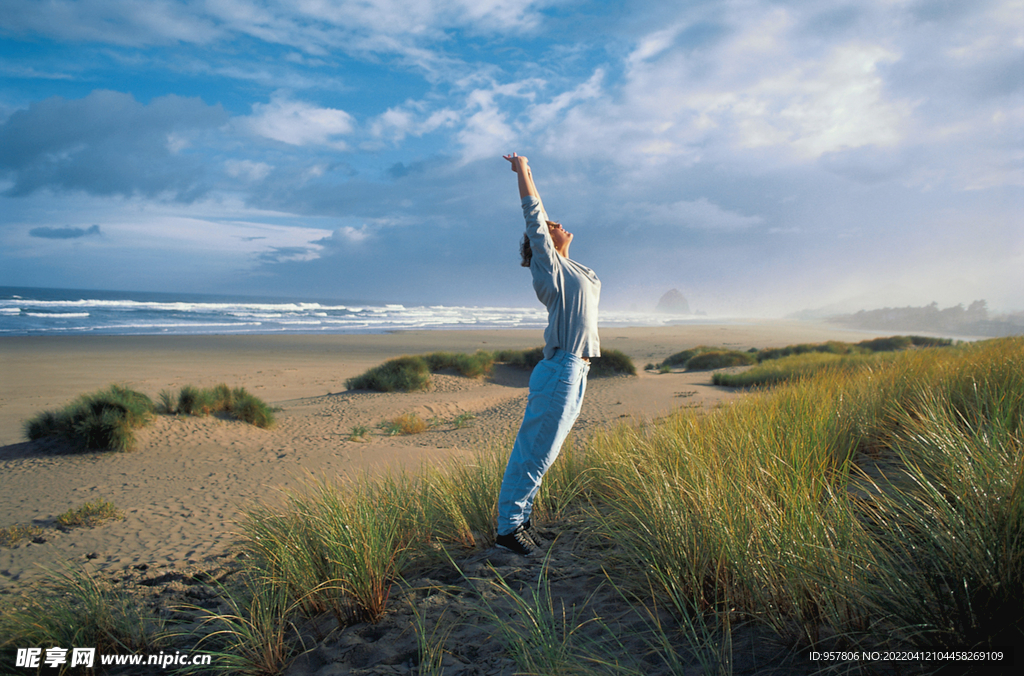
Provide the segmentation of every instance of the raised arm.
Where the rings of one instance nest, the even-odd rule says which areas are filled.
[[[518,177],[518,185],[521,199],[531,195],[539,200],[541,199],[532,178],[532,173],[528,163],[528,159],[524,156],[518,156],[516,152],[503,157],[510,162],[512,171],[516,173]]]

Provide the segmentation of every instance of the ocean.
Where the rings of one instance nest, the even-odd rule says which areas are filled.
[[[257,297],[5,287],[0,287],[0,336],[99,334],[116,335],[164,335],[306,333],[374,333],[414,329],[475,329],[544,328],[547,319],[544,307],[432,306],[408,306],[400,304]],[[650,313],[602,311],[600,326],[648,326],[679,323],[681,318]]]

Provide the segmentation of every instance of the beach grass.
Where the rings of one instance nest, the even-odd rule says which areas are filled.
[[[771,631],[782,645],[879,647],[954,645],[972,649],[1010,645],[1022,639],[1021,596],[1024,584],[1022,419],[1024,415],[1024,340],[1006,339],[952,348],[906,351],[878,359],[865,368],[833,368],[705,413],[683,410],[653,424],[621,426],[572,443],[546,477],[535,512],[553,520],[570,508],[587,512],[595,533],[620,547],[608,574],[625,593],[671,609],[676,626],[693,646],[716,646],[739,625],[752,622]],[[274,517],[305,538],[279,548],[318,562],[373,558],[323,572],[310,571],[297,589],[309,589],[332,579],[366,619],[381,616],[389,587],[410,564],[438,555],[437,547],[489,546],[503,456],[496,451],[474,463],[362,483],[342,489],[327,488]],[[893,458],[907,478],[900,482],[877,478],[867,485],[865,468],[882,456]],[[361,556],[342,556],[332,548],[355,537],[360,532]],[[275,563],[284,554],[261,554],[256,560]],[[717,665],[723,656],[713,651],[702,658]],[[356,589],[372,568],[375,577]],[[266,514],[247,523],[268,523]],[[326,525],[344,522],[351,530]],[[616,577],[614,570],[638,572]],[[312,525],[297,527],[299,517]]]
[[[34,525],[23,525],[19,524],[14,526],[0,527],[0,547],[14,547],[23,541],[28,539],[32,539],[42,535],[45,531],[42,527]]]
[[[148,395],[120,385],[112,385],[106,389],[80,396],[66,407],[57,411],[44,411],[25,422],[25,435],[31,440],[54,436],[67,440],[73,449],[80,451],[131,451],[135,445],[135,431],[152,421],[154,414],[208,415],[212,413],[224,413],[259,427],[271,427],[273,423],[273,410],[258,397],[251,394],[242,387],[230,388],[225,384],[209,388],[200,388],[193,385],[185,385],[175,394],[169,390],[161,390],[156,405]]]
[[[427,430],[430,425],[415,412],[410,412],[398,416],[390,420],[382,422],[379,426],[385,435],[389,436],[418,434]]]
[[[79,568],[60,571],[50,571],[44,582],[16,598],[5,598],[0,613],[0,648],[6,651],[31,646],[94,647],[97,654],[154,652],[166,641],[165,625],[159,618],[145,615],[127,594],[112,587],[110,583]],[[72,673],[69,660],[51,673]]]
[[[646,641],[670,673],[731,673],[736,633],[751,626],[794,655],[810,650],[998,650],[1022,643],[1024,631],[1024,337],[940,348],[910,349],[873,358],[856,367],[824,368],[709,411],[681,410],[654,422],[625,424],[569,441],[545,479],[533,513],[553,526],[567,513],[586,521],[578,530],[606,555],[606,579],[651,620]],[[466,460],[336,483],[313,482],[278,505],[248,508],[241,524],[249,576],[282,594],[269,608],[269,626],[281,627],[305,617],[333,614],[339,624],[379,621],[388,610],[392,589],[411,571],[492,545],[497,494],[510,440],[506,438]],[[550,592],[541,567],[537,585],[503,594],[518,611],[513,619],[482,617],[511,643],[535,640],[542,663],[518,662],[526,672],[572,673],[587,665],[634,664],[636,655],[607,656],[604,648],[579,640],[585,618],[559,607]],[[254,649],[263,633],[238,631],[248,645],[231,649],[238,653]],[[937,665],[922,661],[889,665],[895,670],[927,671]],[[796,357],[835,360],[843,354]],[[822,663],[818,673],[833,673],[835,665]],[[975,673],[993,673],[989,662]]]
[[[657,367],[680,368],[685,368],[688,361],[695,356],[707,352],[717,351],[721,349],[702,345],[675,353],[664,359]]]
[[[688,371],[710,370],[734,366],[749,365],[756,363],[756,356],[748,352],[713,347],[702,345],[672,354],[654,367],[664,374],[674,368],[683,368]]]
[[[56,517],[56,524],[65,527],[90,527],[114,520],[121,520],[125,518],[124,512],[116,507],[113,503],[102,498],[85,503],[82,507],[69,510]]]
[[[406,391],[416,391],[428,389],[431,383],[430,373],[449,369],[453,369],[461,375],[469,377],[477,377],[489,372],[494,360],[490,352],[478,351],[472,354],[447,352],[437,352],[424,355],[404,356],[389,360],[384,363],[346,381],[346,387],[350,390],[371,390],[383,392]]]
[[[800,355],[864,355],[882,352],[894,352],[913,348],[936,347],[948,347],[954,344],[952,339],[911,335],[913,336],[894,336],[870,339],[854,343],[831,341],[820,343],[809,343],[761,349],[752,348],[745,352],[718,347],[703,345],[681,351],[669,356],[659,364],[649,365],[649,369],[668,373],[672,368],[684,368],[689,371],[709,370],[758,364]],[[716,378],[716,384],[731,386],[748,386],[752,384],[772,384],[787,379],[781,375],[786,369],[782,367],[773,369],[770,365],[758,372],[768,374],[763,382],[753,377],[748,380],[730,377],[736,374],[722,374],[729,377]],[[826,363],[826,358],[815,361],[815,357],[808,357],[806,361],[791,359],[788,364]],[[809,369],[801,368],[799,372],[802,376]]]
[[[135,431],[149,423],[155,413],[197,415],[224,412],[253,425],[266,428],[274,424],[273,410],[264,402],[242,388],[231,389],[224,383],[213,388],[203,389],[188,385],[182,387],[177,395],[167,390],[160,391],[157,405],[147,395],[120,385],[112,384],[107,389],[82,395],[61,410],[41,412],[25,422],[23,431],[30,441],[56,436],[66,441],[75,449],[81,451],[101,450],[130,451],[135,445]]]
[[[848,353],[830,352],[802,352],[760,362],[749,369],[738,372],[719,372],[712,375],[712,384],[730,387],[751,387],[775,385],[784,382],[795,381],[812,376],[824,371],[839,372],[867,369],[880,364],[888,356],[882,353],[872,353],[852,352]]]
[[[480,595],[483,614],[489,623],[497,629],[496,635],[516,662],[521,674],[580,675],[597,673],[593,648],[582,635],[582,631],[594,618],[583,618],[584,608],[576,607],[566,608],[564,601],[557,600],[551,591],[547,564],[543,563],[536,584],[520,591],[499,573],[492,569],[493,580],[485,581],[497,598],[496,602],[490,602],[487,595]],[[499,607],[497,601],[502,602],[510,608]]]
[[[438,352],[415,356],[405,356],[390,360],[346,381],[346,388],[350,390],[370,390],[384,392],[406,392],[426,390],[431,386],[431,373],[451,369],[466,377],[479,377],[490,372],[494,363],[498,362],[525,369],[531,369],[543,359],[543,347],[524,350],[500,350],[489,352],[481,350],[471,354],[446,352]],[[597,377],[623,374],[636,375],[636,369],[629,356],[619,350],[607,349],[602,351],[602,357],[592,359],[591,375]]]
[[[452,424],[455,429],[461,429],[472,425],[472,421],[475,417],[475,415],[469,412],[465,412],[458,415],[452,420]]]
[[[224,599],[228,607],[226,613],[199,607],[190,607],[202,616],[200,636],[195,648],[210,656],[210,663],[201,667],[201,673],[219,672],[249,676],[274,676],[281,673],[301,649],[302,636],[296,624],[290,619],[295,613],[297,603],[289,593],[288,588],[275,580],[248,577],[244,580],[241,589],[220,588],[220,597]]]
[[[387,361],[379,366],[372,368],[360,375],[346,380],[346,387],[350,390],[371,390],[383,392],[426,390],[430,384],[430,369],[425,359],[417,356],[404,356]]]
[[[591,359],[590,377],[602,377],[618,375],[636,375],[636,368],[630,357],[620,350],[605,348],[601,350],[601,357],[596,357]]]
[[[447,369],[453,369],[461,375],[469,377],[475,377],[483,375],[489,372],[494,361],[493,353],[481,350],[471,354],[447,352],[440,352],[430,353],[424,356],[430,371],[435,372]]]
[[[74,448],[85,451],[98,450],[129,451],[135,445],[134,431],[148,422],[155,409],[153,402],[148,396],[120,385],[111,385],[107,389],[81,396],[64,408],[56,411],[44,411],[25,422],[25,434],[31,441],[55,435],[71,443]]]
[[[494,360],[515,367],[531,370],[544,358],[543,353],[543,347],[536,347],[522,350],[499,350],[494,352]]]
[[[695,355],[688,360],[685,367],[687,371],[694,371],[711,370],[737,366],[744,366],[756,363],[756,358],[749,353],[732,350],[710,350]]]
[[[362,425],[356,425],[351,428],[349,440],[354,441],[360,441],[365,439],[365,438],[371,431],[369,427]]]
[[[175,398],[172,392],[162,391],[159,396],[160,404],[158,409],[161,413],[201,416],[219,413],[225,413],[237,419],[261,428],[273,427],[274,421],[273,409],[260,399],[243,388],[231,388],[223,383],[210,388],[201,388],[191,385],[182,386]]]

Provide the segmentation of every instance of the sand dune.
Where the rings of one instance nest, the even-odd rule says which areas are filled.
[[[423,332],[362,336],[71,337],[0,339],[3,374],[0,401],[0,525],[33,524],[46,528],[42,538],[0,550],[0,589],[11,591],[39,578],[39,566],[89,560],[97,568],[110,571],[141,566],[187,567],[231,550],[239,508],[280,491],[297,488],[311,477],[341,477],[398,466],[412,468],[512,437],[524,408],[528,373],[499,365],[489,378],[473,379],[438,373],[431,392],[390,394],[345,391],[344,380],[397,355],[436,351],[533,347],[542,341],[537,331]],[[131,453],[66,454],[56,441],[25,442],[21,422],[41,410],[60,407],[81,393],[122,383],[151,395],[186,384],[243,386],[278,408],[278,424],[269,431],[225,419],[160,416],[139,434],[137,448]],[[743,395],[710,385],[709,373],[644,374],[591,380],[577,433],[631,418],[652,419],[680,406],[712,406]],[[640,367],[698,343],[743,348],[828,340],[861,340],[864,334],[793,322],[750,323],[604,330],[603,345],[626,351]],[[124,511],[127,518],[94,528],[54,529],[55,516],[101,496]],[[375,428],[381,421],[409,412],[437,420],[438,426],[418,435],[387,437]],[[361,425],[373,430],[364,440],[351,440],[352,429]],[[456,429],[451,420],[466,412],[473,416],[468,426]]]

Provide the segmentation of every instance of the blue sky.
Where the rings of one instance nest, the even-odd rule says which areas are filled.
[[[854,309],[931,303],[947,306],[984,298],[995,311],[1024,309],[1024,4],[1019,0],[753,0],[606,2],[499,0],[3,0],[0,32],[0,285],[304,296],[441,304],[530,305],[536,302],[516,253],[522,222],[514,176],[500,155],[513,151],[529,156],[548,213],[577,235],[570,255],[599,272],[606,307],[648,309],[669,288],[681,289],[693,308],[715,315],[776,316],[808,308]]]

